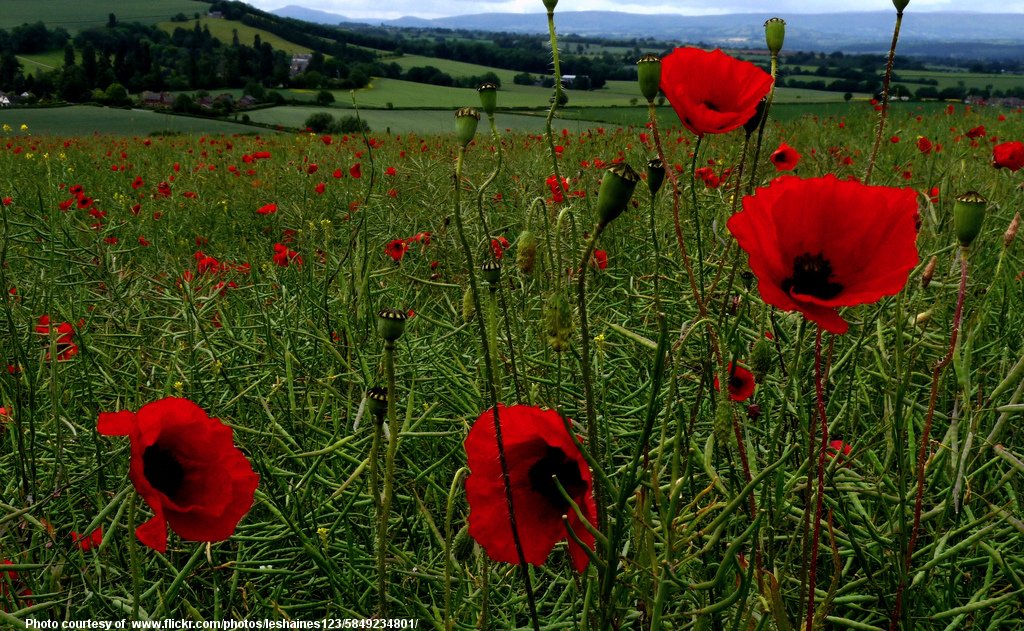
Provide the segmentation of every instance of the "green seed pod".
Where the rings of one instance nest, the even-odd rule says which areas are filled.
[[[470,143],[474,138],[480,117],[479,113],[473,108],[466,107],[458,109],[455,115],[456,121],[456,133],[459,144],[464,147]]]
[[[378,312],[378,330],[380,334],[386,341],[391,342],[397,341],[402,335],[404,331],[407,315],[404,311],[392,308],[385,308]]]
[[[899,14],[902,14],[907,5],[909,4],[909,0],[893,0],[894,6]]]
[[[481,265],[482,278],[489,284],[493,286],[500,281],[501,269],[501,264],[495,260],[488,260]]]
[[[653,54],[646,54],[640,58],[637,62],[638,81],[641,93],[646,99],[651,104],[657,96],[660,88],[661,70],[661,61],[659,57]]]
[[[492,116],[496,110],[497,94],[498,86],[490,81],[482,84],[477,88],[481,103],[481,107],[488,116]]]
[[[766,339],[762,339],[756,342],[751,352],[750,359],[751,370],[757,383],[763,382],[766,377],[773,369],[775,365],[775,356],[770,342]]]
[[[545,305],[545,327],[549,345],[558,353],[569,349],[573,332],[573,323],[571,309],[565,297],[558,292],[550,295]]]
[[[516,264],[520,271],[526,274],[532,273],[534,267],[538,247],[536,236],[529,230],[525,230],[520,233],[517,243],[517,249]]]
[[[660,158],[656,157],[648,161],[647,166],[647,185],[652,198],[658,193],[664,181],[666,174],[665,168],[663,162]]]
[[[607,169],[600,184],[597,203],[597,209],[600,227],[604,227],[620,215],[626,208],[640,179],[639,175],[626,163],[622,162]]]
[[[783,46],[785,34],[785,21],[777,17],[772,17],[764,23],[765,34],[767,46],[772,56],[777,55]]]
[[[553,12],[557,4],[557,0],[543,0],[543,4],[549,13]]]
[[[955,232],[962,247],[969,247],[980,232],[984,217],[987,200],[981,195],[974,191],[969,191],[956,198],[953,210]]]
[[[366,392],[366,397],[369,411],[379,420],[386,414],[388,405],[388,388],[375,386],[370,388]]]
[[[464,525],[455,536],[452,543],[452,553],[457,560],[463,562],[467,561],[471,556],[473,548],[474,542],[473,538],[468,534],[468,525]]]
[[[472,288],[468,285],[464,292],[462,303],[462,313],[463,321],[467,323],[472,321],[476,314],[476,308]]]

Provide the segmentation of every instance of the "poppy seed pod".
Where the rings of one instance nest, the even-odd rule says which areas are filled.
[[[378,420],[386,414],[388,405],[388,388],[376,386],[368,389],[365,394],[368,404],[368,409]]]
[[[537,240],[535,235],[530,230],[525,230],[520,233],[517,243],[517,249],[516,264],[520,271],[524,273],[531,273],[534,268],[537,250]]]
[[[381,336],[388,342],[393,342],[399,339],[403,334],[407,317],[406,313],[400,310],[392,308],[385,308],[378,312],[378,329]]]
[[[772,17],[764,23],[765,34],[767,47],[772,55],[777,55],[783,46],[785,34],[785,21],[777,17]]]
[[[490,81],[482,84],[477,88],[481,104],[481,109],[489,116],[493,115],[496,109],[497,95],[498,86]]]
[[[500,281],[501,265],[498,261],[490,260],[483,263],[481,267],[482,276],[485,281],[492,286],[496,285]]]
[[[543,0],[543,4],[549,13],[553,12],[557,4],[557,0]]]
[[[664,181],[666,174],[665,168],[663,162],[660,158],[656,157],[648,161],[647,166],[647,183],[651,196],[654,197],[660,189]]]
[[[901,14],[909,3],[909,0],[893,0],[894,7],[896,8],[897,12]]]
[[[969,191],[956,198],[953,210],[955,232],[962,247],[969,247],[980,232],[984,218],[987,199],[975,191]]]
[[[470,143],[474,138],[480,117],[479,113],[473,108],[465,107],[458,109],[455,115],[456,121],[456,134],[460,145],[464,147]]]
[[[622,213],[626,208],[641,177],[627,164],[623,162],[615,165],[607,169],[600,184],[597,203],[597,209],[599,220],[599,224],[602,228],[607,225]]]
[[[644,54],[637,62],[638,81],[641,93],[649,103],[653,102],[659,91],[661,78],[661,61],[659,57],[653,54]]]

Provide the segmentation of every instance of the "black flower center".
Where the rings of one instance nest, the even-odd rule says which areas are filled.
[[[819,252],[818,254],[805,253],[796,257],[793,263],[793,275],[782,282],[782,290],[790,294],[794,293],[811,296],[825,300],[833,298],[842,291],[844,285],[830,281],[833,275],[831,263]]]
[[[721,111],[716,104],[710,101],[706,100],[701,103],[708,109],[712,111],[718,112]]]
[[[734,375],[730,375],[729,384],[729,389],[737,390],[743,388],[744,384],[744,379],[736,374],[732,374]]]
[[[586,489],[586,484],[581,476],[578,464],[560,449],[547,445],[544,455],[529,468],[529,479],[532,489],[543,496],[555,507],[564,512],[570,505],[561,494],[552,477],[556,477],[569,496],[575,498],[583,494]]]
[[[144,476],[153,487],[173,500],[175,494],[181,489],[185,475],[184,469],[171,451],[155,444],[146,448],[143,455]]]

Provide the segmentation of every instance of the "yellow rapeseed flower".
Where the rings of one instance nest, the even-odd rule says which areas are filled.
[[[23,123],[22,125],[21,123],[20,130],[23,132],[27,132],[29,129],[28,125]]]

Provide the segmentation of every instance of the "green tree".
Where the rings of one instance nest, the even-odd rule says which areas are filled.
[[[316,104],[322,106],[327,106],[335,102],[335,97],[330,91],[326,90],[320,90],[317,94],[315,100]]]

